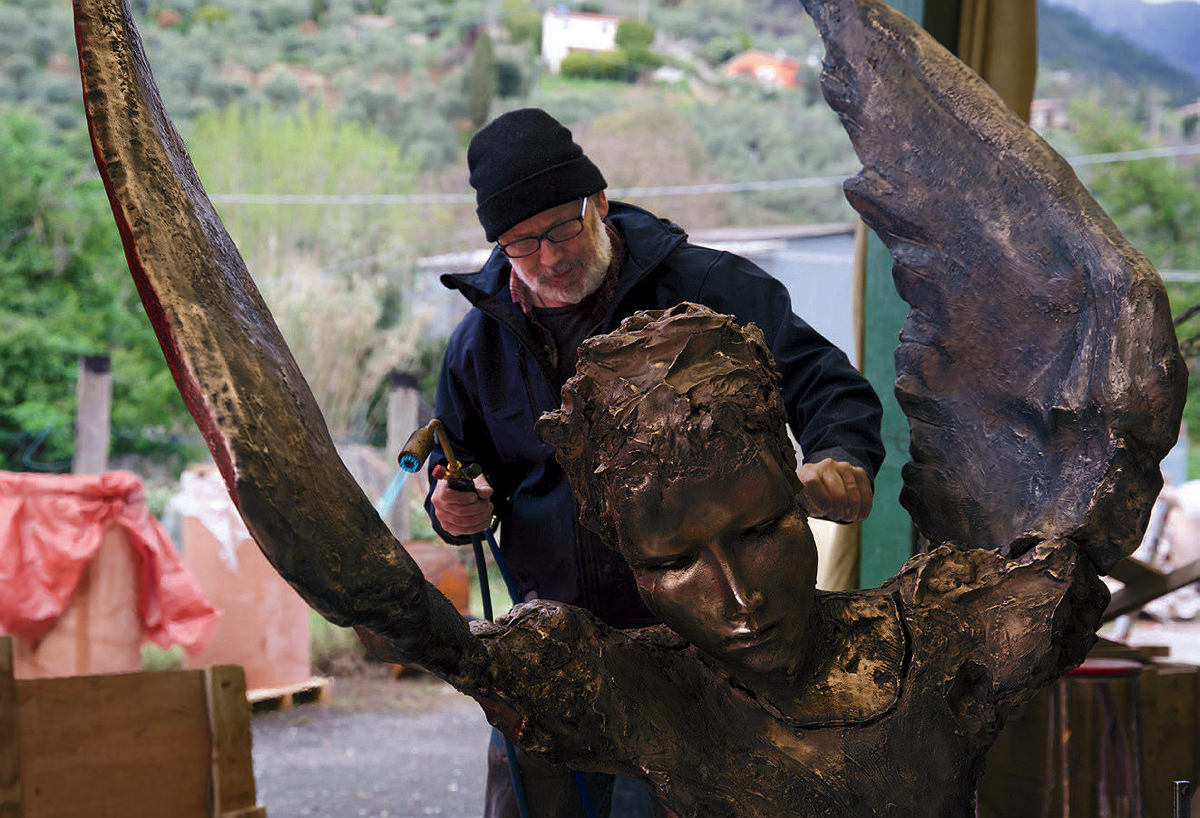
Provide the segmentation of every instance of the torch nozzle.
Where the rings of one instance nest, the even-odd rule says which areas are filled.
[[[407,472],[414,473],[422,467],[436,443],[440,440],[451,471],[456,473],[461,467],[445,442],[444,428],[438,419],[434,418],[430,423],[412,433],[400,451],[398,458],[400,468]]]
[[[435,435],[433,430],[429,425],[415,430],[407,440],[399,454],[398,459],[400,468],[407,472],[414,473],[419,470],[431,452],[435,442]]]

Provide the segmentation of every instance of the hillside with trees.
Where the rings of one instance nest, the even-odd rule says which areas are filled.
[[[1138,44],[1127,29],[1097,29],[1089,16],[1096,13],[1094,8],[1086,12],[1042,0],[1038,8],[1039,42],[1039,66],[1044,71],[1069,71],[1075,78],[1096,86],[1117,84],[1137,89],[1156,89],[1165,93],[1169,103],[1179,106],[1196,101],[1200,96],[1200,60],[1196,64],[1193,74],[1152,46]],[[1200,37],[1200,4],[1180,3],[1195,8],[1196,22],[1191,41],[1193,55],[1197,54],[1194,37]],[[1145,6],[1138,1],[1132,5]]]
[[[1099,31],[1117,35],[1185,71],[1195,80],[1200,82],[1200,50],[1196,47],[1200,38],[1200,4],[1178,0],[1174,2],[1145,2],[1141,0],[1051,0],[1058,6],[1073,9],[1086,17],[1092,26]]]

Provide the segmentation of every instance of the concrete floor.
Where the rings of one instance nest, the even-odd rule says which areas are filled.
[[[288,710],[255,713],[252,722],[254,763],[259,805],[266,807],[268,818],[299,818],[306,816],[361,818],[478,818],[482,809],[485,771],[485,752],[490,730],[477,704],[431,677],[406,677],[399,679],[334,679],[332,705],[302,704]]]

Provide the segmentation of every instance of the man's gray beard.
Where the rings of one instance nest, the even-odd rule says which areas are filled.
[[[559,301],[576,305],[597,291],[605,278],[613,256],[612,244],[602,223],[598,227],[602,231],[595,254],[580,266],[579,274],[556,292]]]

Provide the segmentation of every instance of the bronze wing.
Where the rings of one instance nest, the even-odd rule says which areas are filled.
[[[368,626],[450,681],[480,672],[484,651],[449,601],[428,582],[389,531],[339,459],[319,409],[242,260],[200,184],[182,142],[165,113],[126,3],[121,0],[74,0],[74,13],[86,111],[95,155],[122,238],[131,272],[179,389],[202,432],[242,516],[268,559],[314,608],[335,622]]]
[[[919,27],[879,0],[803,0],[827,47],[821,87],[852,141],[864,168],[844,185],[847,198],[893,253],[896,289],[911,308],[896,353],[896,395],[911,424],[911,462],[905,465],[901,500],[929,541],[1019,553],[1040,538],[1068,537],[1083,545],[1102,573],[1137,546],[1161,482],[1158,463],[1176,440],[1187,382],[1162,283],[1151,263],[1126,240],[1076,177],[1071,167],[1013,112],[987,84]]]

